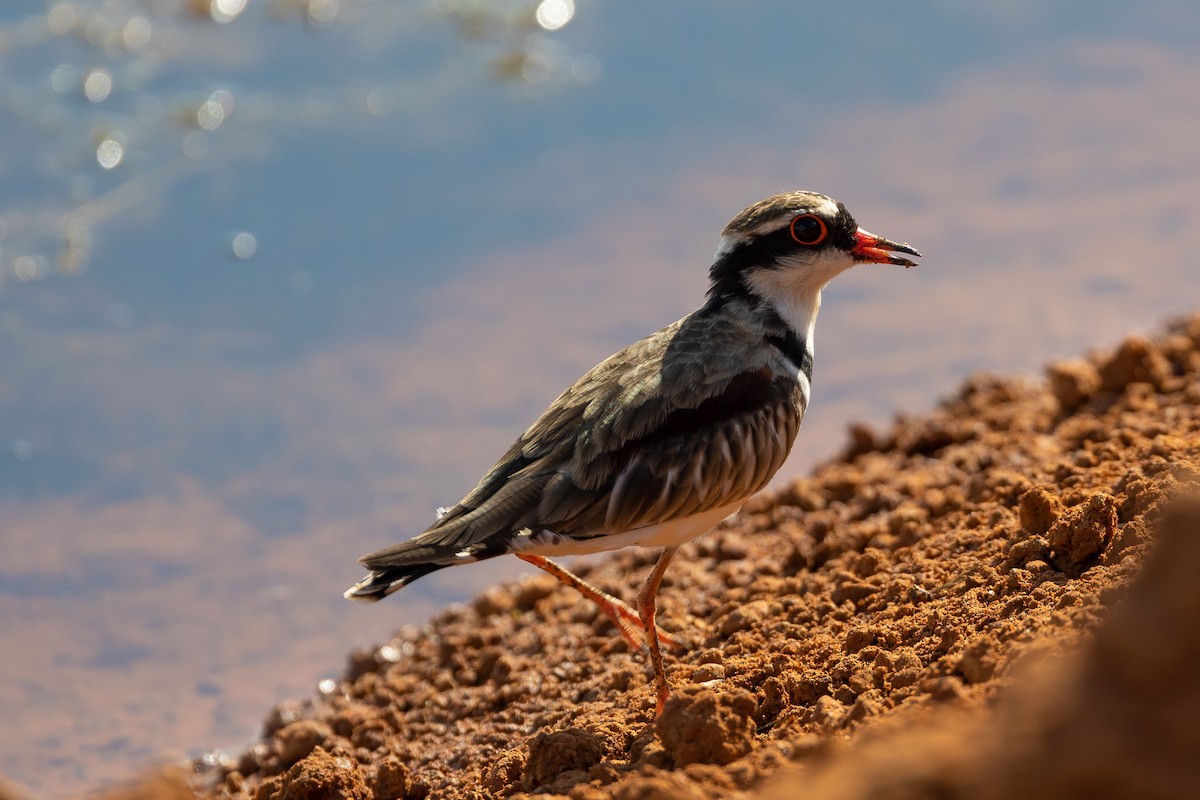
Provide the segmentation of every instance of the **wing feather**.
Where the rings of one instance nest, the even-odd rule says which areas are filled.
[[[624,531],[727,505],[758,491],[781,466],[795,438],[806,400],[798,380],[781,365],[779,353],[763,343],[762,333],[739,320],[701,310],[636,343],[602,362],[557,398],[464,499],[414,540],[371,554],[362,560],[369,566],[395,562],[414,552],[452,554],[471,548],[473,552],[501,553],[517,534],[542,530],[582,539]]]

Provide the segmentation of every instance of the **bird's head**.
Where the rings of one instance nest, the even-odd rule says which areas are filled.
[[[710,275],[712,282],[710,296],[727,298],[748,294],[776,306],[807,302],[819,303],[820,290],[834,277],[858,263],[887,263],[911,267],[916,263],[893,253],[904,253],[920,257],[919,252],[907,244],[898,243],[863,230],[842,204],[825,195],[806,191],[797,191],[773,196],[752,205],[739,214],[725,227]]]

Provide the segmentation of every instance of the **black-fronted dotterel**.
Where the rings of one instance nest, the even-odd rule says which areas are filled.
[[[655,625],[656,593],[677,547],[710,530],[766,485],[789,454],[809,401],[813,358],[813,334],[824,285],[857,263],[915,264],[897,253],[920,256],[916,249],[864,231],[841,203],[819,193],[797,191],[772,196],[745,209],[726,226],[712,264],[707,300],[699,309],[602,361],[560,395],[467,495],[415,538],[360,558],[370,575],[346,592],[348,599],[375,601],[443,567],[511,554],[544,569],[597,603],[632,646],[647,645],[655,677],[658,712],[669,693],[659,644],[675,642]],[[590,585],[545,557],[610,550],[633,545],[662,550],[638,595],[636,609]]]

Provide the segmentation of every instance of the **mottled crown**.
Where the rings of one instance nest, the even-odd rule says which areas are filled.
[[[751,234],[764,232],[764,226],[776,221],[781,227],[785,219],[798,212],[811,211],[831,219],[839,213],[839,203],[828,196],[810,191],[793,191],[775,195],[755,203],[743,210],[728,223],[722,232],[723,236],[744,237]]]

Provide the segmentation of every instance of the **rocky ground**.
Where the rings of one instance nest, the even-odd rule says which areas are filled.
[[[371,651],[353,653],[344,678],[315,701],[282,706],[269,713],[262,740],[233,761],[209,768],[190,791],[168,773],[120,795],[295,800],[302,798],[469,798],[547,796],[649,800],[658,798],[1075,797],[1200,797],[1200,507],[1192,495],[1200,479],[1200,315],[1174,324],[1156,340],[1132,336],[1110,351],[1050,366],[1043,381],[978,376],[926,418],[901,419],[887,433],[855,428],[845,455],[776,493],[754,500],[735,520],[680,551],[660,593],[661,624],[690,646],[666,659],[673,693],[661,718],[654,720],[652,685],[643,653],[631,651],[594,607],[547,576],[498,587]],[[584,576],[608,591],[631,599],[653,555],[630,550],[597,563]]]

